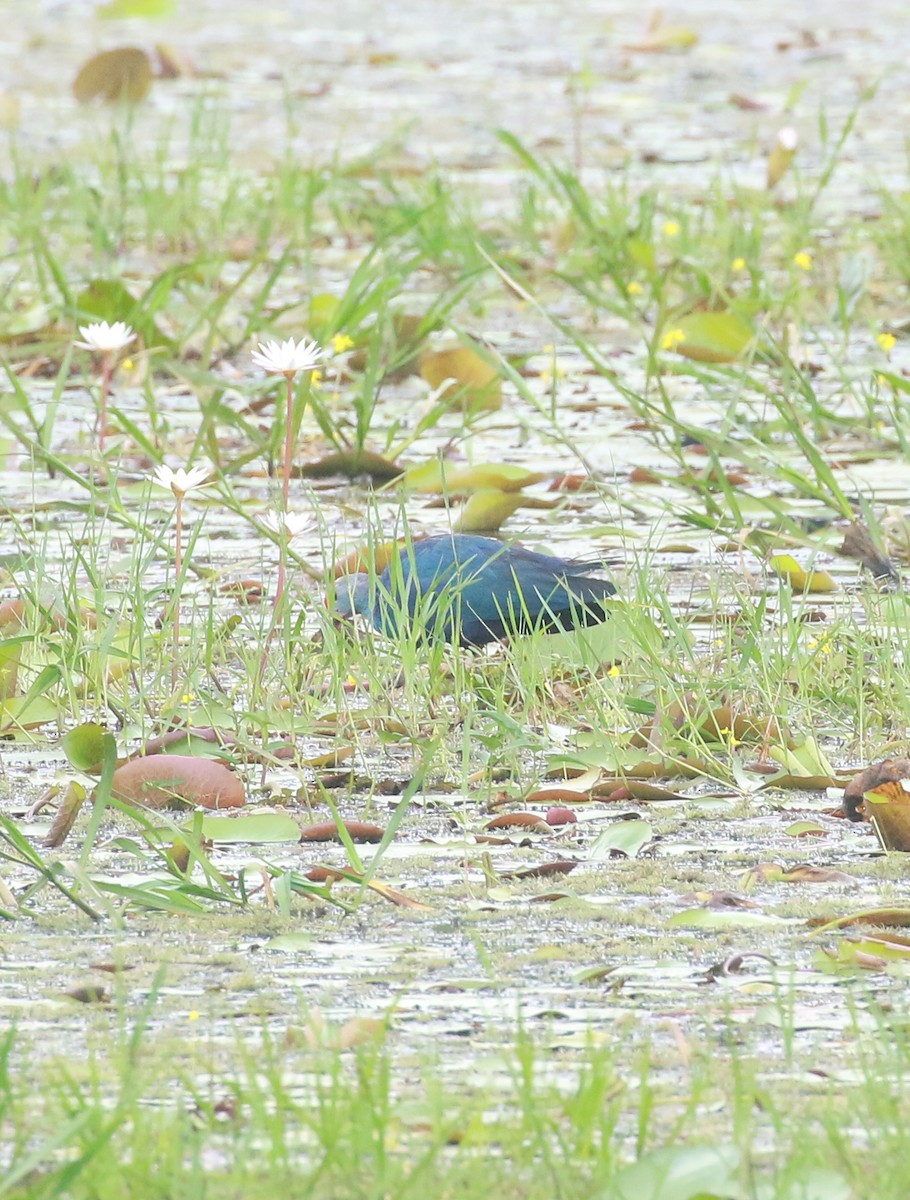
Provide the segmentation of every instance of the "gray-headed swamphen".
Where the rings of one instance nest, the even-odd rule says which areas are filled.
[[[335,609],[338,616],[364,615],[382,633],[395,636],[403,619],[408,625],[418,622],[427,635],[466,646],[481,646],[536,629],[552,632],[598,623],[606,618],[604,603],[616,590],[611,582],[590,575],[600,564],[573,562],[476,535],[458,534],[427,537],[403,549],[374,581],[365,573],[349,574],[335,581]]]

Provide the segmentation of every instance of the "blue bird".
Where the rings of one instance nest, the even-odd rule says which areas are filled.
[[[550,632],[599,623],[607,617],[602,603],[617,591],[611,582],[589,575],[601,564],[574,562],[476,535],[456,534],[428,537],[402,549],[375,581],[365,573],[350,574],[336,580],[334,612],[341,617],[366,616],[381,633],[394,637],[402,627],[419,623],[427,635],[465,646],[479,646],[538,629]]]

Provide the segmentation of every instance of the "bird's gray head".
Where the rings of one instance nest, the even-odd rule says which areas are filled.
[[[339,617],[350,619],[356,614],[371,616],[372,608],[370,601],[370,578],[368,574],[361,572],[343,576],[335,580],[333,614]]]

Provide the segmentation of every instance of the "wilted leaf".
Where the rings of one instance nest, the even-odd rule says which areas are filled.
[[[303,465],[295,470],[294,477],[322,479],[339,476],[349,478],[368,477],[372,482],[384,483],[392,481],[403,474],[403,469],[373,451],[352,449],[329,454],[320,459]]]
[[[854,776],[846,786],[843,799],[845,814],[851,821],[860,821],[867,815],[864,808],[864,797],[866,793],[877,789],[883,784],[905,780],[910,780],[910,759],[906,758],[893,759],[889,758],[869,766]]]
[[[846,529],[843,543],[839,549],[840,554],[857,560],[878,579],[886,579],[892,582],[899,582],[900,576],[893,564],[876,545],[868,528],[863,522],[855,521]]]
[[[864,925],[894,927],[910,927],[910,908],[878,908],[864,911],[846,916],[825,921],[812,920],[808,923],[814,928],[815,933],[822,933],[835,929],[848,927],[854,925]]]
[[[441,388],[448,379],[452,381],[441,394],[441,398],[459,403],[462,407],[474,411],[499,409],[502,403],[502,385],[499,370],[472,345],[461,345],[456,347],[424,353],[420,362],[420,374],[433,390]]]
[[[404,475],[403,484],[407,490],[425,494],[467,494],[488,489],[494,489],[504,492],[515,492],[546,479],[548,475],[538,472],[532,472],[513,464],[484,463],[467,466],[434,459],[429,462],[408,468]]]
[[[131,47],[122,47],[100,53],[89,59],[79,71],[73,84],[73,94],[79,103],[87,103],[95,99],[100,99],[110,102],[123,101],[136,104],[145,97],[150,89],[153,77],[151,61],[142,49]]]
[[[575,860],[555,860],[543,864],[511,871],[499,872],[499,878],[505,880],[533,878],[544,878],[556,876],[563,876],[574,870],[579,863]]]
[[[495,817],[483,827],[487,830],[491,830],[515,828],[538,832],[551,833],[551,828],[539,814],[528,812],[512,812]]]
[[[49,848],[55,848],[61,846],[71,830],[77,816],[86,798],[86,789],[76,781],[70,781],[65,790],[54,819],[43,841],[44,845]]]
[[[715,363],[731,363],[742,357],[754,344],[756,335],[751,326],[733,312],[700,311],[687,314],[672,321],[673,334],[682,334],[682,338],[674,338],[674,347],[677,353],[695,361]]]
[[[199,806],[212,809],[240,807],[245,803],[244,787],[241,779],[221,763],[198,757],[164,754],[133,759],[116,769],[112,783],[112,794],[116,799],[152,808],[162,808],[174,806]]]
[[[381,841],[386,832],[380,827],[369,823],[357,821],[344,821],[344,827],[353,842],[376,843]],[[300,842],[342,841],[336,822],[324,822],[304,827],[300,834]]]
[[[864,793],[863,811],[873,825],[883,848],[887,851],[910,852],[910,779],[902,779],[883,783]]]
[[[100,984],[91,984],[87,985],[75,986],[63,993],[68,997],[82,1004],[96,1004],[108,1002],[109,996],[107,990]]]
[[[750,886],[759,880],[772,883],[845,883],[856,884],[857,880],[852,876],[832,868],[827,868],[806,864],[801,864],[788,868],[776,863],[767,862],[758,864],[747,871],[743,877],[743,886]]]
[[[779,131],[772,149],[768,157],[767,174],[767,188],[772,191],[788,169],[794,157],[798,143],[798,136],[796,130],[791,127],[786,127]]]
[[[806,570],[792,556],[785,554],[776,554],[771,557],[769,564],[773,572],[779,577],[787,581],[794,592],[813,593],[829,593],[836,590],[837,585],[831,575],[824,571]]]

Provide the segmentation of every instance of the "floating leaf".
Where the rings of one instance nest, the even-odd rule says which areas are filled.
[[[787,826],[784,832],[785,835],[793,837],[828,837],[828,831],[816,822],[809,820],[803,820],[794,822]]]
[[[213,809],[240,807],[245,803],[244,787],[241,779],[221,763],[205,758],[165,754],[133,759],[116,769],[110,791],[116,799],[152,808],[192,805]]]
[[[425,494],[467,494],[488,489],[494,489],[504,492],[515,492],[546,479],[548,475],[538,472],[532,472],[512,464],[482,463],[471,466],[454,464],[434,458],[429,462],[408,468],[404,475],[403,483],[407,490]]]
[[[483,827],[487,830],[491,830],[515,828],[531,831],[547,833],[551,832],[550,826],[539,814],[528,812],[512,812],[495,817]]]
[[[787,581],[793,591],[807,593],[829,593],[835,591],[838,586],[828,572],[804,569],[792,556],[785,554],[776,554],[771,557],[769,565],[777,576]]]
[[[144,99],[151,87],[153,76],[151,61],[142,49],[131,47],[122,47],[100,53],[89,59],[79,71],[73,84],[73,93],[77,101],[84,104],[96,99],[112,102],[122,101],[136,103]]]
[[[801,864],[787,868],[778,863],[764,862],[750,868],[743,877],[743,886],[751,886],[758,880],[771,883],[845,883],[856,884],[857,880],[852,876],[835,869],[816,866],[811,864]]]
[[[441,393],[441,398],[459,403],[462,407],[474,411],[499,409],[502,403],[502,384],[499,371],[472,343],[446,349],[426,352],[420,360],[420,374],[433,390],[443,388],[447,381],[451,381]]]
[[[630,858],[634,858],[653,839],[653,830],[650,822],[634,819],[614,823],[602,832],[591,846],[587,856],[590,861],[597,861],[609,858],[618,853]]]
[[[172,15],[176,10],[176,0],[111,0],[96,10],[96,15],[103,19],[160,18]]]
[[[700,311],[687,314],[672,321],[674,348],[678,354],[696,361],[714,363],[731,363],[743,356],[754,344],[756,336],[754,329],[739,316],[729,311],[723,312]]]
[[[389,482],[403,475],[402,468],[372,451],[352,449],[344,451],[331,453],[318,460],[305,464],[294,472],[296,477],[321,479],[337,477],[354,478],[365,476],[374,482],[383,483]]]
[[[665,923],[669,927],[716,929],[780,926],[788,923],[785,919],[772,915],[746,909],[732,908],[696,908],[682,911],[670,917]]]
[[[99,724],[94,722],[85,722],[71,730],[61,739],[61,746],[70,764],[77,770],[91,774],[100,774],[103,767],[106,747],[115,740],[112,734]]]
[[[496,532],[505,520],[520,508],[552,509],[557,505],[558,501],[525,496],[518,492],[505,492],[499,489],[480,489],[472,495],[462,509],[454,525],[456,532]]]
[[[371,823],[355,821],[347,821],[342,824],[353,842],[376,843],[381,841],[385,833],[382,828]],[[306,842],[342,841],[336,822],[324,822],[305,827],[300,833],[299,841]]]
[[[96,15],[103,19],[158,18],[169,16],[176,11],[176,0],[112,0],[96,10]]]
[[[617,1170],[606,1188],[595,1193],[595,1200],[729,1200],[740,1200],[745,1194],[740,1185],[741,1152],[734,1146],[717,1145],[691,1146],[661,1148],[642,1154],[635,1163]]]
[[[229,843],[247,843],[262,844],[289,841],[298,842],[300,838],[300,827],[294,819],[285,813],[256,812],[237,816],[204,815],[202,819],[201,830],[203,836],[216,842]]]

